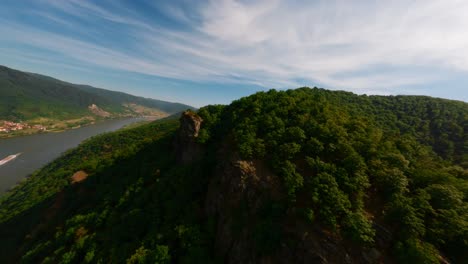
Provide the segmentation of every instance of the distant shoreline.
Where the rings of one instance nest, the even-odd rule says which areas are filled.
[[[33,131],[29,130],[21,130],[8,133],[0,133],[0,140],[4,139],[15,138],[34,135],[40,134],[53,133],[61,133],[66,131],[73,130],[80,128],[86,127],[107,121],[114,120],[124,119],[137,118],[148,121],[148,122],[162,118],[164,118],[160,116],[131,116],[127,117],[119,117],[102,119],[94,120],[92,122],[81,124],[80,125],[68,128],[63,128],[57,129],[51,128],[44,131],[42,130]],[[67,120],[61,121],[66,122]]]

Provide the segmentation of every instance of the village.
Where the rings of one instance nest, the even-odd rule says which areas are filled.
[[[14,131],[18,131],[22,130],[31,129],[39,131],[45,131],[47,130],[45,126],[41,125],[30,125],[26,123],[18,123],[7,121],[3,121],[3,125],[1,125],[2,123],[2,121],[0,121],[0,133],[9,133]]]

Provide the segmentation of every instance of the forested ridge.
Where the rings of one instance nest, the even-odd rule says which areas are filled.
[[[127,104],[135,104],[170,114],[182,111],[191,107],[186,105],[139,97],[120,92],[106,90],[84,85],[78,85],[58,80],[47,76],[19,71],[0,65],[0,120],[17,121],[27,121],[42,118],[48,118],[59,120],[78,118],[92,114],[87,107],[94,104],[113,115],[134,114],[134,109],[124,106]]]
[[[126,263],[311,263],[437,263],[441,262],[462,263],[468,258],[468,103],[420,96],[360,96],[347,92],[301,88],[293,90],[260,92],[235,101],[229,105],[211,105],[182,115],[180,128],[174,119],[158,121],[141,127],[94,137],[40,170],[0,199],[0,257],[5,261],[22,261],[28,263]],[[78,170],[90,175],[82,182],[74,183],[70,178]]]

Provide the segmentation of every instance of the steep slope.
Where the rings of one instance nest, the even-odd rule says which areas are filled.
[[[192,107],[184,104],[168,102],[159,100],[140,97],[135,96],[131,95],[121,92],[115,92],[90,86],[80,85],[76,86],[82,90],[101,97],[106,98],[119,105],[134,104],[146,107],[160,110],[166,113],[172,114],[189,109],[195,109]]]
[[[117,115],[137,115],[138,111],[128,105],[136,105],[149,108],[156,112],[169,114],[193,108],[186,105],[133,96],[128,94],[100,89],[89,86],[77,85],[61,81],[50,77],[37,74],[23,72],[0,66],[0,120],[18,121],[19,120],[25,121],[37,118],[51,118],[60,120],[77,118],[92,114],[94,113],[87,108],[93,104],[107,112]]]
[[[424,97],[396,97],[364,96],[318,89],[301,88],[296,90],[263,92],[238,100],[227,106],[207,106],[195,112],[183,112],[179,127],[173,118],[132,129],[93,138],[42,169],[0,200],[0,261],[7,263],[21,260],[28,263],[93,263],[97,262],[160,263],[431,263],[448,262],[461,263],[468,258],[468,196],[467,137],[468,107],[467,103]]]

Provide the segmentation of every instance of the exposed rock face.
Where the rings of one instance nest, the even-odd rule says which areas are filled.
[[[285,193],[281,186],[280,178],[271,171],[264,161],[254,160],[242,160],[237,153],[230,153],[224,146],[218,152],[218,164],[213,174],[209,184],[205,206],[205,212],[208,218],[216,220],[214,250],[225,263],[332,263],[382,263],[380,252],[374,248],[367,249],[353,248],[340,237],[326,230],[318,224],[310,225],[293,213],[288,211],[284,217],[280,217],[277,224],[268,228],[266,232],[281,232],[281,244],[273,251],[263,255],[259,251],[259,243],[257,237],[259,226],[265,225],[261,215],[272,208],[267,207],[276,201],[284,200]]]
[[[262,162],[242,160],[235,154],[229,158],[229,154],[221,151],[218,154],[220,161],[209,185],[205,208],[208,217],[213,217],[217,221],[215,244],[215,250],[219,256],[223,258],[225,263],[259,263],[266,262],[256,255],[255,240],[254,234],[259,222],[258,213],[265,204],[275,198],[279,193],[278,189],[279,187],[278,177],[269,172]]]
[[[88,109],[94,114],[101,117],[109,117],[111,114],[100,108],[95,104],[91,104],[93,105],[88,106]]]
[[[180,127],[177,135],[175,139],[174,144],[176,154],[176,158],[179,163],[186,164],[194,161],[200,158],[202,154],[202,147],[196,142],[201,126],[203,119],[195,113],[191,111],[186,111],[181,114],[180,120]]]
[[[204,212],[206,219],[213,219],[216,223],[213,249],[217,256],[225,263],[237,264],[248,263],[382,263],[382,255],[379,250],[383,247],[378,245],[388,243],[385,230],[377,233],[382,237],[377,238],[378,248],[372,248],[366,249],[354,247],[332,232],[328,231],[318,224],[306,223],[298,214],[288,210],[282,215],[275,219],[272,226],[266,219],[271,219],[272,205],[275,206],[286,200],[286,192],[282,187],[281,178],[270,170],[265,161],[259,160],[244,160],[232,147],[227,135],[225,142],[218,146],[217,155],[217,164],[211,175],[206,196]],[[203,145],[196,142],[203,120],[197,114],[189,111],[183,113],[180,119],[180,129],[174,141],[174,145],[177,159],[180,164],[189,164],[198,160],[204,155]],[[261,249],[263,243],[268,243],[269,232],[278,232],[281,236],[280,243],[276,244],[273,250],[263,254]],[[267,238],[258,238],[259,228]]]
[[[179,135],[183,138],[189,140],[198,137],[198,135],[203,119],[195,113],[191,111],[184,111],[180,119],[180,128]]]

